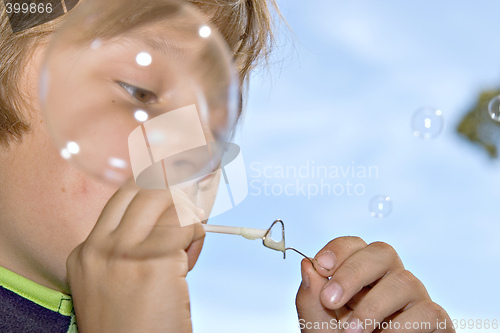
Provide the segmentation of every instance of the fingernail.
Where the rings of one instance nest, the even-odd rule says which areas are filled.
[[[329,251],[325,251],[327,252],[322,253],[316,260],[319,265],[326,270],[330,270],[334,268],[336,260],[336,257],[334,253]]]
[[[345,333],[362,333],[363,330],[363,326],[360,320],[356,318],[352,318],[349,322],[348,324],[348,328],[343,332]]]
[[[303,268],[302,270],[301,268],[302,282],[302,286],[305,288],[309,288],[310,284],[310,280],[308,275]]]
[[[323,291],[323,297],[329,302],[333,304],[339,302],[342,297],[343,293],[342,287],[339,284],[335,283],[330,283]]]

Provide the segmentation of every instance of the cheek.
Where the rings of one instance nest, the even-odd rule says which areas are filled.
[[[19,195],[24,196],[30,203],[27,211],[32,219],[41,219],[45,223],[55,224],[52,227],[63,227],[70,224],[75,234],[83,234],[94,225],[103,207],[117,188],[102,184],[81,171],[75,166],[61,158],[46,130],[39,121],[39,128],[34,128],[32,134],[26,136],[14,160],[17,188]]]
[[[6,247],[23,265],[34,266],[25,268],[31,275],[34,267],[38,267],[47,281],[56,281],[52,285],[64,286],[66,260],[71,251],[79,244],[85,240],[94,226],[103,208],[116,189],[94,180],[60,157],[40,121],[31,121],[32,132],[24,134],[22,144],[13,144],[10,150],[0,152],[0,226],[2,230],[0,248]]]

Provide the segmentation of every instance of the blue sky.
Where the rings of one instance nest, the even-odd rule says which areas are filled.
[[[281,32],[272,67],[253,78],[246,115],[236,140],[241,147],[251,186],[248,197],[234,209],[213,219],[210,223],[265,228],[276,218],[284,219],[288,244],[312,256],[330,240],[340,236],[357,235],[369,242],[384,241],[394,246],[408,269],[423,281],[434,301],[443,306],[454,319],[500,319],[498,278],[500,271],[500,180],[499,163],[490,161],[484,152],[460,138],[455,132],[456,125],[473,104],[480,90],[500,87],[499,3],[492,1],[416,1],[372,0],[368,1],[312,0],[278,2],[294,33]],[[199,262],[189,276],[194,330],[199,333],[298,332],[294,300],[300,281],[300,256],[290,253],[285,261],[280,254],[263,247],[261,242],[225,235],[208,234]],[[301,185],[314,187],[322,182],[346,188],[348,180],[363,195],[331,194],[305,196],[299,191],[292,195],[276,194],[287,185],[296,186],[297,178],[259,175],[259,171],[298,168],[309,165],[330,167],[376,167],[378,177],[312,177],[298,179]],[[413,137],[410,125],[412,114],[423,105],[442,109],[445,125],[441,135],[431,141]],[[390,195],[393,205],[391,214],[381,219],[372,218],[368,209],[369,200],[377,194]],[[275,193],[264,194],[264,181],[275,189]]]

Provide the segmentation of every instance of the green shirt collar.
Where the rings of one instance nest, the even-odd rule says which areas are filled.
[[[21,296],[22,297],[48,309],[59,313],[65,316],[72,316],[73,305],[71,296],[65,294],[38,284],[30,280],[0,266],[0,286],[13,292]]]

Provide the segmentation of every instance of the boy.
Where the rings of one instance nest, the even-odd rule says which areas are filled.
[[[76,329],[75,315],[79,332],[191,332],[191,325],[186,274],[194,266],[203,245],[204,232],[200,224],[181,228],[176,220],[170,193],[166,191],[144,191],[130,183],[118,188],[100,183],[61,159],[44,125],[37,96],[41,61],[48,39],[64,17],[27,28],[14,33],[3,6],[0,30],[0,142],[0,268],[0,332],[64,332]],[[297,296],[297,307],[305,332],[316,331],[311,323],[338,320],[354,324],[371,319],[380,322],[389,319],[403,323],[429,321],[433,326],[413,332],[453,332],[446,312],[432,302],[422,284],[405,269],[392,247],[382,243],[367,244],[359,238],[344,237],[333,240],[317,254],[314,267],[307,261],[302,262],[302,283]],[[192,0],[221,32],[232,51],[242,84],[248,80],[248,74],[260,57],[267,54],[271,33],[271,17],[266,0]],[[436,322],[448,322],[446,329],[437,330]],[[351,324],[352,332],[362,332],[359,327]],[[329,332],[340,332],[332,328]]]

